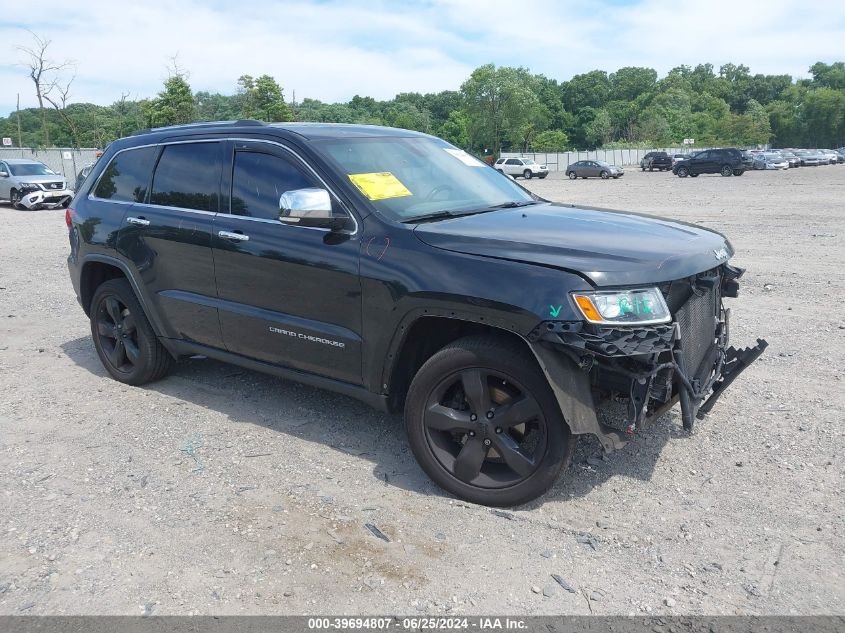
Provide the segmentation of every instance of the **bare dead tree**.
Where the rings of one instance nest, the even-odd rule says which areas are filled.
[[[44,92],[43,96],[46,101],[50,103],[70,128],[74,143],[77,148],[81,147],[80,137],[78,128],[71,117],[68,116],[66,109],[69,99],[71,86],[76,77],[75,73],[71,78],[63,82],[60,79],[56,78],[50,88]]]
[[[17,46],[18,50],[23,54],[25,58],[22,64],[29,72],[29,76],[33,82],[42,120],[42,130],[44,145],[48,146],[50,142],[46,111],[44,105],[45,97],[54,90],[61,74],[74,65],[69,61],[57,62],[49,58],[48,51],[51,41],[41,37],[32,31],[28,31],[32,37],[34,41],[32,46]],[[69,90],[70,82],[66,86]]]

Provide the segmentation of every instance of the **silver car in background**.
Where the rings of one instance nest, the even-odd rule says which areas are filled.
[[[47,165],[37,161],[22,159],[5,159],[0,162],[0,199],[9,200],[13,207],[18,209],[61,208],[67,207],[72,199],[73,193],[64,177],[50,169]]]
[[[756,154],[753,159],[753,169],[758,170],[768,170],[789,169],[790,165],[787,159],[779,152],[761,152],[763,153]]]

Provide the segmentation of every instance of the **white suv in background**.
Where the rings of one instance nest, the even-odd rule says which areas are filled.
[[[520,176],[529,179],[535,176],[542,179],[546,177],[549,172],[546,165],[541,165],[529,158],[499,158],[494,165],[495,169],[503,173],[515,177]]]

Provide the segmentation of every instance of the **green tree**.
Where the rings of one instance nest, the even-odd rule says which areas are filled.
[[[243,118],[254,118],[270,122],[281,122],[293,120],[293,114],[284,100],[283,90],[273,77],[265,74],[255,79],[249,75],[243,75],[238,79],[239,93],[241,97],[241,114]]]
[[[178,74],[170,77],[165,81],[164,90],[146,104],[145,111],[149,126],[163,126],[188,123],[196,121],[196,108],[194,98],[189,84],[183,75]]]
[[[610,96],[611,100],[632,101],[641,95],[649,92],[654,89],[657,81],[657,73],[654,69],[639,67],[624,67],[609,75],[609,79],[611,87]]]
[[[533,139],[532,147],[535,151],[542,152],[564,152],[569,150],[569,139],[566,133],[560,130],[547,130],[537,134]]]
[[[576,112],[586,107],[600,108],[609,100],[611,91],[611,83],[606,71],[594,70],[587,73],[573,76],[570,80],[562,85],[563,101],[565,109],[571,112]]]
[[[490,63],[476,69],[462,85],[461,89],[470,123],[468,130],[471,145],[475,148],[490,150],[495,156],[499,153],[504,139],[508,137],[523,143],[539,130],[539,121],[543,115],[542,108],[536,93],[537,85],[535,80],[524,68],[498,67]]]
[[[837,90],[830,88],[818,88],[807,93],[802,109],[802,116],[809,144],[815,147],[837,147],[845,144],[845,90]]]
[[[595,117],[585,128],[586,139],[592,146],[599,147],[612,140],[613,128],[609,114],[604,110],[598,110]]]
[[[458,147],[469,149],[469,135],[468,130],[469,124],[469,120],[465,112],[461,110],[455,110],[450,112],[447,119],[440,128],[438,133],[440,137]]]
[[[810,67],[809,71],[813,77],[812,84],[816,87],[823,87],[841,90],[845,89],[845,62],[839,61],[829,65],[821,62],[818,62]]]

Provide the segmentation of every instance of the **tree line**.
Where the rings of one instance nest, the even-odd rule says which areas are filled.
[[[307,121],[387,125],[434,134],[477,154],[498,154],[501,150],[550,152],[601,147],[660,147],[677,145],[685,138],[694,138],[697,145],[772,145],[776,147],[839,147],[845,145],[845,62],[817,63],[809,68],[810,78],[795,80],[789,75],[751,74],[747,65],[724,64],[716,70],[710,63],[675,67],[663,78],[652,68],[624,67],[610,73],[597,69],[560,81],[519,68],[486,64],[474,70],[458,89],[426,94],[410,92],[382,101],[359,95],[344,103],[327,103],[311,98],[287,101],[278,80],[270,76],[241,75],[231,95],[192,90],[188,75],[174,61],[162,90],[153,98],[131,99],[125,94],[109,106],[70,102],[72,79],[60,79],[69,66],[50,62],[45,56],[49,42],[36,39],[42,48],[20,49],[31,55],[29,67],[40,105],[0,119],[0,135],[18,140],[18,114],[22,146],[104,147],[109,142],[143,128],[191,122],[253,118],[270,122]]]

